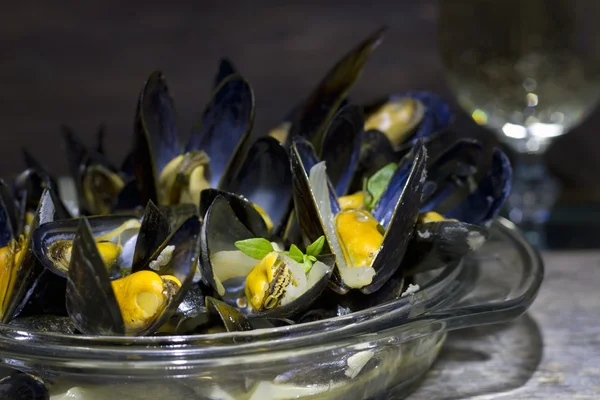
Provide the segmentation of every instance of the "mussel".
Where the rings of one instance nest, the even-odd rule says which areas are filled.
[[[212,98],[204,110],[200,121],[195,125],[185,148],[180,144],[176,124],[175,107],[167,86],[165,78],[161,72],[157,71],[150,75],[141,93],[136,114],[136,128],[133,158],[136,180],[141,202],[145,204],[150,200],[159,205],[186,203],[198,204],[200,193],[203,189],[219,187],[220,182],[239,169],[240,157],[236,156],[251,131],[254,115],[254,97],[251,87],[244,78],[237,74],[228,74],[214,91]]]
[[[113,275],[122,273],[121,268],[132,266],[137,238],[140,231],[141,223],[139,217],[123,215],[124,216],[102,216],[89,218],[88,220],[96,245],[109,274]],[[63,277],[67,276],[69,267],[73,253],[74,239],[80,222],[78,218],[51,222],[42,225],[33,233],[33,251],[39,259],[49,270]]]
[[[433,93],[425,92],[406,92],[373,101],[363,106],[366,117],[365,124],[365,130],[377,130],[383,132],[388,138],[393,147],[397,147],[412,139],[424,138],[433,133],[444,129],[451,123],[451,114],[448,104],[441,98]]]
[[[86,147],[70,127],[63,125],[63,135],[65,140],[71,175],[75,183],[78,196],[79,213],[83,215],[102,215],[109,214],[116,206],[119,201],[119,198],[129,179],[119,172],[117,168],[101,153],[86,148]]]
[[[43,277],[44,268],[37,261],[31,250],[31,233],[35,231],[40,221],[40,216],[50,211],[43,206],[51,199],[47,188],[44,192],[41,203],[29,221],[25,214],[20,213],[16,203],[4,182],[0,180],[0,290],[2,301],[0,305],[0,320],[4,323],[9,322],[20,313],[33,293],[37,285]]]
[[[417,142],[412,152],[406,156],[393,172],[389,184],[382,192],[371,210],[351,206],[342,209],[326,173],[326,163],[319,161],[311,145],[305,140],[297,138],[292,145],[291,156],[294,181],[294,196],[296,212],[305,241],[313,241],[321,235],[325,236],[329,249],[336,257],[336,272],[332,281],[335,290],[342,294],[351,289],[358,289],[367,294],[378,290],[392,277],[400,265],[417,218],[425,176],[426,151],[421,140]]]
[[[201,234],[201,255],[202,275],[209,285],[215,289],[219,296],[231,305],[249,314],[273,317],[292,315],[308,307],[326,286],[332,273],[333,257],[321,257],[323,238],[320,247],[318,243],[304,253],[296,246],[286,252],[281,249],[277,243],[272,243],[264,238],[257,238],[238,218],[225,198],[217,195],[207,212]]]
[[[175,311],[184,297],[191,284],[194,276],[197,253],[198,234],[200,226],[197,217],[190,217],[155,250],[147,267],[132,269],[130,273],[112,281],[99,251],[89,223],[85,218],[80,219],[76,234],[73,241],[72,254],[67,277],[66,304],[68,313],[81,333],[103,335],[144,335],[153,333],[164,324]]]

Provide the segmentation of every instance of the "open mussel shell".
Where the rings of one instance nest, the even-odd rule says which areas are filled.
[[[413,141],[420,138],[424,138],[447,127],[451,122],[452,115],[448,104],[441,98],[433,93],[421,91],[396,94],[370,102],[364,106],[365,118],[365,130],[374,129],[384,132],[395,148],[410,140]]]
[[[66,305],[68,313],[77,327],[82,333],[100,335],[119,335],[128,334],[145,335],[155,332],[176,310],[192,283],[195,268],[197,249],[197,238],[200,224],[197,218],[191,217],[161,245],[152,258],[156,263],[150,263],[149,269],[156,271],[159,276],[172,275],[181,282],[181,286],[168,302],[144,328],[129,331],[116,298],[106,267],[98,251],[88,220],[84,218],[80,219],[73,245],[73,252],[69,266],[66,296]],[[163,253],[166,247],[172,246],[168,256]]]
[[[442,213],[452,207],[452,203],[461,203],[477,186],[476,176],[481,166],[483,147],[479,140],[464,138],[457,140],[448,147],[443,152],[429,153],[427,169],[428,173],[427,181],[434,189],[423,198],[423,204],[420,212],[425,212],[434,210]],[[436,143],[430,142],[431,146]]]
[[[265,317],[283,317],[292,315],[310,306],[326,286],[333,269],[334,260],[332,256],[321,257],[306,276],[302,270],[302,277],[293,275],[293,279],[299,282],[304,282],[303,292],[294,293],[294,298],[286,302],[285,297],[287,293],[284,291],[280,303],[274,307],[259,311],[251,310],[245,295],[246,279],[255,266],[263,261],[249,257],[234,246],[236,241],[249,239],[255,237],[239,220],[225,198],[218,196],[214,201],[207,212],[202,230],[201,239],[202,276],[217,292],[220,297],[227,303],[237,308],[244,313]]]
[[[417,142],[412,152],[400,162],[390,182],[373,211],[372,215],[385,229],[382,245],[370,266],[350,267],[346,265],[343,252],[336,234],[334,220],[336,215],[340,210],[336,200],[332,198],[331,185],[328,181],[325,171],[326,166],[319,164],[313,167],[315,156],[311,146],[301,139],[296,139],[293,144],[291,154],[296,210],[305,241],[309,243],[320,236],[325,235],[328,246],[336,257],[337,270],[331,282],[334,290],[341,294],[347,293],[351,287],[359,289],[366,294],[374,293],[382,287],[397,271],[404,256],[412,231],[417,219],[425,177],[426,151],[422,141]],[[368,268],[374,269],[374,275],[368,276]]]
[[[411,239],[405,256],[402,262],[401,268],[404,274],[414,274],[430,270],[441,268],[458,261],[471,252],[475,251],[483,245],[489,236],[489,232],[486,227],[455,221],[448,220],[423,223],[415,225],[414,235]]]
[[[48,388],[41,379],[29,374],[20,371],[12,370],[8,375],[4,376],[0,380],[0,398],[3,400],[49,400],[50,397]]]
[[[78,200],[80,212],[94,215],[110,213],[115,205],[119,194],[125,185],[123,178],[119,175],[117,169],[101,154],[87,149],[80,140],[72,129],[63,125],[63,134],[65,139],[70,170],[76,186],[78,194]]]
[[[26,215],[26,213],[35,211],[42,198],[45,189],[48,189],[48,192],[52,199],[54,210],[54,219],[65,219],[72,218],[71,214],[66,207],[59,195],[57,190],[57,186],[51,178],[47,174],[38,172],[34,169],[27,169],[17,176],[13,185],[15,195],[19,202],[21,209],[20,211],[21,215]],[[23,226],[18,230],[22,231]]]
[[[387,28],[382,27],[361,42],[336,63],[300,107],[293,119],[290,131],[286,138],[286,147],[289,147],[296,136],[304,137],[314,145],[318,155],[321,154],[326,128],[346,97],[349,91],[361,74],[364,66],[372,52],[380,46]]]
[[[254,203],[241,195],[231,192],[215,189],[206,189],[201,192],[199,212],[200,217],[204,220],[210,207],[218,196],[223,197],[229,204],[236,216],[246,228],[250,230],[255,237],[269,237],[270,231],[265,220],[261,214],[257,209]]]
[[[279,232],[288,219],[292,201],[291,172],[289,166],[289,158],[285,149],[277,140],[271,137],[263,137],[256,140],[250,148],[236,176],[220,187],[223,191],[240,194],[264,210],[273,224],[273,232]],[[264,236],[258,232],[256,236]]]
[[[185,149],[185,152],[203,150],[210,159],[210,183],[213,188],[220,187],[221,183],[226,184],[229,177],[234,175],[241,163],[241,157],[236,157],[237,152],[241,149],[248,137],[253,127],[255,102],[253,91],[249,83],[241,76],[237,74],[231,74],[224,79],[215,90],[211,99],[205,108],[199,122],[194,126],[189,140]]]
[[[499,213],[505,201],[510,194],[512,178],[512,170],[509,158],[501,149],[495,148],[492,153],[492,158],[491,165],[486,174],[476,187],[476,189],[471,193],[456,207],[444,213],[444,217],[455,219],[467,223],[479,225],[488,225]]]
[[[33,244],[32,250],[46,268],[63,277],[67,276],[69,261],[67,253],[72,251],[74,238],[79,228],[80,220],[76,219],[62,220],[45,223],[33,232],[32,240]],[[93,237],[121,244],[122,249],[115,266],[125,265],[130,266],[133,259],[136,242],[140,227],[139,217],[131,215],[123,215],[121,216],[108,216],[90,217],[88,221]]]
[[[2,323],[8,323],[21,312],[36,289],[37,284],[43,276],[43,266],[39,264],[31,250],[32,241],[29,232],[33,231],[39,226],[40,214],[44,211],[39,205],[31,222],[23,232],[18,234],[13,230],[10,221],[19,217],[9,218],[10,213],[17,212],[15,207],[7,207],[6,204],[14,204],[14,200],[10,197],[4,184],[0,181],[0,227],[3,242],[0,249],[2,256],[0,261],[2,265],[0,276],[0,293],[4,293],[0,305],[0,319]],[[46,189],[43,197],[49,195]]]
[[[178,308],[192,285],[198,261],[200,222],[196,216],[192,216],[186,221],[159,246],[152,257],[148,269],[156,271],[160,275],[169,275],[174,276],[181,282],[181,286],[172,298],[166,308],[154,322],[138,335],[151,334],[168,321],[171,316],[175,314]],[[169,262],[163,259],[165,252],[168,248],[172,248]]]

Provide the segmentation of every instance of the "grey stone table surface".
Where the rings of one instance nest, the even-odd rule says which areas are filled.
[[[600,399],[600,251],[544,252],[545,276],[540,293],[528,312],[513,322],[451,332],[439,360],[408,400],[509,399],[529,400],[548,399]]]

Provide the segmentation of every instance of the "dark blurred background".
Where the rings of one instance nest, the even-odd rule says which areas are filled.
[[[0,116],[2,123],[0,142],[0,169],[5,177],[24,168],[20,148],[26,147],[54,172],[66,173],[67,169],[59,127],[61,123],[69,123],[91,146],[98,123],[103,122],[108,126],[107,151],[119,164],[130,146],[136,97],[149,72],[160,68],[166,75],[178,109],[180,131],[185,135],[206,104],[219,59],[224,56],[229,57],[254,87],[257,103],[255,130],[265,132],[279,122],[296,102],[306,95],[333,64],[354,45],[383,23],[391,27],[383,45],[372,57],[351,96],[360,102],[388,93],[416,89],[436,91],[448,99],[458,113],[457,124],[463,129],[486,134],[459,110],[446,86],[436,47],[436,0],[408,0],[357,2],[322,1],[313,3],[296,1],[199,1],[188,5],[159,2],[116,2],[57,4],[39,0],[3,4],[0,19]],[[596,111],[587,121],[567,135],[557,140],[547,155],[551,169],[560,179],[565,189],[561,202],[572,203],[600,201],[600,182],[597,177],[600,164],[598,153],[600,139],[596,127],[600,120],[600,112]]]

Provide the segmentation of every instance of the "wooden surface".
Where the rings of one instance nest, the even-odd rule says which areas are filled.
[[[102,121],[108,125],[108,152],[119,163],[129,147],[136,96],[148,74],[155,69],[162,69],[167,77],[177,104],[181,134],[185,136],[207,100],[211,82],[220,56],[230,57],[255,88],[257,101],[256,129],[259,133],[278,123],[294,104],[307,93],[334,62],[358,41],[382,24],[389,24],[390,30],[383,45],[375,54],[352,93],[353,99],[366,100],[391,92],[413,89],[433,90],[450,99],[436,50],[436,0],[382,0],[369,2],[328,0],[316,3],[295,1],[250,1],[167,3],[157,1],[60,3],[33,0],[3,4],[0,16],[0,117],[3,125],[0,140],[0,172],[5,177],[24,168],[19,149],[26,146],[57,174],[67,172],[59,124],[70,123],[90,145],[96,125]],[[561,178],[573,198],[583,201],[598,197],[600,184],[595,172],[600,166],[597,150],[600,142],[596,127],[600,119],[597,111],[585,124],[559,141],[549,155],[552,168]],[[478,129],[469,121],[463,122],[464,129]]]
[[[600,304],[598,294],[600,283],[600,251],[585,252],[552,252],[544,254],[545,276],[541,291],[528,313],[516,320],[505,324],[492,325],[451,332],[438,361],[415,392],[407,400],[506,400],[510,399],[527,400],[547,400],[600,399]]]

